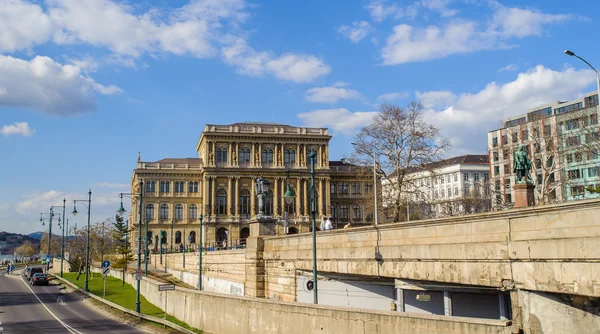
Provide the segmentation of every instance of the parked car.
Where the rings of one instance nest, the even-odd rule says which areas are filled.
[[[32,267],[27,274],[27,279],[31,281],[32,276],[37,273],[43,273],[43,268],[39,267]]]
[[[46,274],[42,273],[36,273],[32,276],[31,281],[31,283],[29,283],[33,286],[40,285],[48,285],[49,283],[49,278]]]

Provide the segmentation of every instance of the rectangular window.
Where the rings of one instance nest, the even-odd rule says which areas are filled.
[[[489,181],[490,177],[489,173],[484,173],[484,181],[487,182]]]
[[[511,194],[506,194],[506,202],[508,203],[512,203],[512,198]]]
[[[454,174],[454,182],[457,182],[458,180],[459,173],[455,173],[457,174]]]
[[[447,194],[449,198],[450,198],[452,194],[451,189],[452,188],[447,188]]]
[[[579,185],[575,186],[571,186],[571,195],[574,196],[583,196],[584,194],[585,189],[583,185]]]
[[[580,145],[581,142],[580,137],[581,136],[572,136],[567,138],[567,147],[571,147]]]
[[[548,137],[551,136],[552,131],[551,130],[551,125],[544,125],[544,128],[543,133],[544,137]]]
[[[585,137],[586,137],[586,143],[591,143],[596,142],[600,140],[600,132],[594,132],[592,133],[587,133]]]
[[[438,199],[439,194],[438,196],[438,190],[435,190],[434,193],[434,199]]]
[[[563,107],[555,109],[555,114],[561,114],[566,113],[570,111],[579,109],[583,107],[583,106],[582,102],[578,102],[580,103],[577,103]]]
[[[579,169],[574,169],[576,170],[569,170],[568,173],[568,177],[570,180],[579,179],[581,178],[581,173]]]
[[[437,185],[437,178],[433,178],[433,185]]]
[[[523,130],[522,130],[521,134],[522,136],[522,140],[525,141],[529,139],[529,133],[527,129]]]
[[[446,182],[449,183],[451,182],[451,177],[452,176],[448,175],[446,177]]]
[[[493,147],[497,147],[498,145],[498,137],[493,137],[492,139],[492,143]]]
[[[598,175],[598,167],[591,167],[593,168],[588,168],[588,176],[591,177],[597,177]]]
[[[469,174],[467,173],[463,173],[463,180],[465,181],[469,181]]]
[[[512,136],[512,141],[513,143],[517,143],[518,141],[518,134],[515,132],[513,132],[511,138]]]
[[[507,149],[505,149],[502,151],[503,157],[501,158],[505,159],[509,159],[509,150]]]
[[[582,162],[583,160],[583,154],[581,152],[577,152],[574,154],[574,158],[575,162]]]
[[[588,156],[588,160],[598,159],[599,157],[600,156],[598,151],[596,150],[592,150],[587,153]]]
[[[506,178],[505,181],[505,189],[510,189],[511,185],[511,181],[510,178]]]
[[[477,182],[479,181],[479,173],[474,173],[474,181]]]
[[[445,196],[445,192],[443,188],[442,190],[441,188],[440,193],[441,198],[444,198]]]
[[[336,183],[331,183],[330,186],[330,190],[331,194],[335,194],[336,192]],[[365,191],[367,190],[365,186]]]
[[[456,187],[454,189],[454,196],[459,196],[459,189],[460,188]]]
[[[507,164],[505,164],[504,167],[504,174],[508,174],[510,173],[509,169],[509,165]]]
[[[438,178],[440,179],[440,184],[444,184],[444,177],[442,176]]]
[[[543,180],[542,178],[542,174],[537,174],[537,184],[540,185],[541,185]]]
[[[494,166],[494,176],[498,176],[500,173],[500,166]]]
[[[595,113],[594,113],[590,115],[590,125],[597,125],[598,123],[598,115]]]
[[[499,153],[497,152],[493,152],[493,161],[495,162],[499,161]]]
[[[502,145],[504,145],[508,144],[507,135],[503,135],[502,138]]]

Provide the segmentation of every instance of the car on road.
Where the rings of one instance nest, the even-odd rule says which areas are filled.
[[[31,283],[29,283],[33,286],[40,285],[49,285],[49,278],[46,274],[42,273],[36,273],[32,276],[31,281]]]
[[[39,267],[30,267],[32,268],[28,271],[27,276],[28,280],[32,281],[31,280],[33,275],[37,273],[43,273],[43,268]]]
[[[28,277],[28,275],[31,269],[31,267],[27,267],[27,268],[23,270],[22,275]]]

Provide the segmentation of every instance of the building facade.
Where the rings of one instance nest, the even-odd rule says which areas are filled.
[[[139,180],[143,181],[142,221],[148,222],[148,236],[151,249],[158,247],[161,230],[163,247],[170,248],[196,245],[199,232],[199,216],[203,216],[203,243],[209,247],[221,248],[235,246],[243,246],[250,233],[248,223],[258,212],[258,202],[254,185],[256,178],[263,177],[270,181],[270,188],[265,200],[265,214],[278,220],[276,234],[306,233],[311,230],[311,182],[309,151],[316,151],[315,172],[315,208],[318,227],[322,220],[331,217],[337,224],[352,221],[358,224],[370,224],[371,213],[365,213],[361,205],[364,198],[371,196],[367,183],[372,184],[363,168],[329,160],[329,142],[331,138],[326,128],[308,128],[270,123],[237,123],[229,125],[206,125],[196,146],[198,158],[164,159],[153,162],[143,162],[139,158],[131,180],[132,193],[139,194]],[[283,198],[288,185],[296,197],[289,203]],[[132,210],[129,220],[135,224],[139,221],[138,210]],[[134,197],[132,207],[139,205]]]
[[[493,204],[496,209],[513,205],[515,178],[512,165],[514,153],[521,145],[526,149],[533,164],[530,181],[536,185],[536,203],[541,204],[555,203],[579,199],[597,197],[597,195],[585,190],[586,187],[595,187],[600,183],[599,154],[598,96],[596,92],[587,94],[576,100],[549,104],[530,109],[526,114],[508,119],[503,123],[503,128],[488,132],[488,145],[494,196]]]
[[[490,204],[489,181],[490,177],[489,170],[489,160],[487,155],[464,155],[441,160],[418,168],[414,168],[405,175],[401,198],[408,206],[406,215],[413,219],[420,219],[433,218],[488,211],[491,209]],[[396,198],[397,187],[395,183],[395,174],[391,174],[387,181],[383,181],[384,197],[385,204]]]

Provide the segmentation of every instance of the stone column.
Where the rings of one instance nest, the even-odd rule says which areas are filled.
[[[233,206],[232,199],[232,181],[233,177],[229,176],[231,177],[228,177],[227,196],[227,215],[229,216],[233,215],[232,210],[232,204]]]
[[[208,182],[208,177],[204,176],[202,182],[202,203],[203,205],[200,212],[206,215],[208,214],[208,210],[206,210],[205,206],[209,205],[209,193],[208,186],[209,180]]]
[[[330,191],[331,187],[330,179],[326,179],[325,190],[324,194],[323,194],[325,197],[325,215],[329,217],[331,214],[330,209],[331,211],[331,195]]]
[[[252,217],[256,216],[256,209],[255,211],[256,199],[255,186],[254,186],[256,178],[252,176],[251,181],[251,186],[250,207],[251,205],[250,216]]]
[[[310,191],[310,179],[304,179],[305,186],[304,199],[304,208],[305,215],[310,216],[311,214],[311,210]]]
[[[533,206],[535,205],[535,192],[534,194],[535,185],[528,183],[516,183],[513,187],[515,194],[515,203],[514,207],[519,208]]]
[[[229,145],[227,157],[228,160],[226,165],[233,166],[232,153],[232,144],[230,141]]]
[[[216,198],[216,185],[217,177],[215,176],[211,176],[211,212],[213,216],[216,216],[216,202],[215,204]]]
[[[299,217],[301,212],[300,207],[301,209],[301,197],[300,199],[301,194],[300,189],[301,191],[301,180],[300,178],[296,178],[296,184],[295,189],[296,195],[295,202],[296,208],[295,212],[297,217]]]
[[[273,211],[274,211],[272,215],[274,217],[278,215],[279,201],[278,202],[279,196],[279,177],[275,177],[274,179],[273,186],[274,190],[273,207]]]
[[[245,264],[245,296],[264,298],[267,294],[267,290],[265,277],[266,273],[265,262],[263,257],[264,247],[264,236],[275,235],[275,219],[263,219],[259,220],[253,219],[249,222],[250,230],[250,235],[247,239],[246,243]]]

